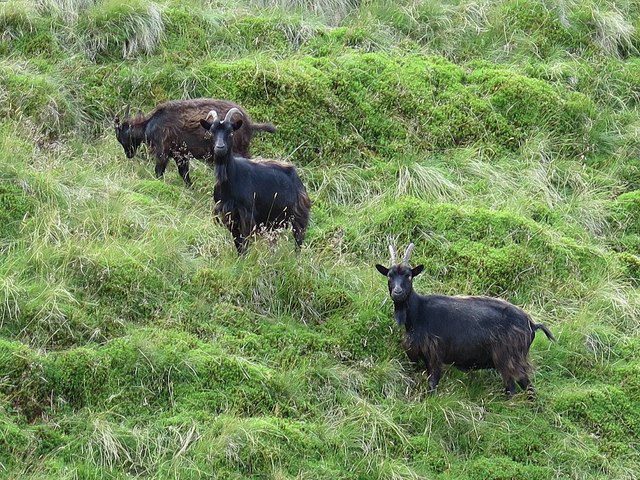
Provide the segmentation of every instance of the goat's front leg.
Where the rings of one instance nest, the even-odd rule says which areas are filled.
[[[162,178],[166,169],[169,160],[168,156],[164,155],[165,154],[161,154],[156,156],[155,172],[156,178],[160,179],[161,178]]]
[[[241,229],[235,225],[231,230],[232,236],[233,234],[234,243],[239,255],[243,255],[247,249],[247,238],[242,233]]]
[[[427,369],[428,375],[428,384],[429,388],[428,391],[431,395],[435,393],[439,382],[441,377],[442,369],[442,365],[440,361],[436,359],[431,359],[427,356],[423,354],[423,359],[425,363]]]
[[[231,231],[234,238],[234,243],[240,255],[244,254],[246,252],[247,248],[248,239],[252,232],[254,227],[254,222],[253,220],[246,211],[241,211],[235,214],[231,227]]]
[[[186,156],[179,154],[175,154],[174,158],[180,175],[187,186],[190,187],[192,186],[192,181],[190,180],[189,169],[189,160]]]
[[[423,370],[422,366],[420,362],[421,358],[419,349],[412,346],[409,340],[405,340],[403,345],[406,353],[411,363],[416,369],[418,372]]]

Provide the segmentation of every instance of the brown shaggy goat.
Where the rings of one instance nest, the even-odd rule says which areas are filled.
[[[162,177],[170,158],[175,160],[180,174],[187,185],[191,185],[189,174],[189,159],[194,158],[203,160],[210,164],[211,158],[210,138],[200,125],[200,121],[213,109],[224,115],[232,108],[238,108],[246,120],[238,131],[233,136],[233,152],[249,159],[249,147],[254,132],[259,131],[275,132],[275,127],[270,123],[253,123],[246,111],[231,101],[215,99],[199,98],[200,99],[170,101],[160,104],[149,115],[144,115],[140,112],[134,117],[129,117],[129,108],[125,114],[125,119],[121,121],[118,115],[114,121],[116,135],[128,158],[133,158],[141,143],[146,143],[156,159],[155,173],[158,178]]]

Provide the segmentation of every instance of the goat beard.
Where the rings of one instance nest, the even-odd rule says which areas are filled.
[[[407,313],[407,309],[405,304],[395,304],[394,315],[394,317],[398,325],[405,325],[406,321]]]

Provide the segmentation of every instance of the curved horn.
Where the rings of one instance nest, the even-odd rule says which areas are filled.
[[[391,264],[392,266],[396,264],[397,261],[396,256],[397,258],[396,249],[391,245],[389,245],[389,250],[391,258]]]
[[[405,254],[403,258],[403,263],[408,264],[409,264],[409,260],[412,252],[415,246],[413,243],[409,243],[411,244],[407,247]]]
[[[131,105],[129,104],[127,104],[125,108],[124,118],[127,119],[128,119],[130,115],[130,111]]]
[[[212,118],[212,122],[214,122],[218,120],[218,115],[216,111],[214,110],[210,110],[205,119],[207,120],[211,117]]]
[[[223,122],[225,122],[232,119],[233,115],[237,113],[238,114],[242,115],[242,113],[238,108],[234,107],[230,109],[229,109],[224,118]]]

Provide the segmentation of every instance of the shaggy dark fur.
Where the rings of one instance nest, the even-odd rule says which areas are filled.
[[[116,135],[128,158],[133,158],[142,143],[146,143],[156,158],[155,174],[160,178],[164,173],[170,157],[175,160],[180,174],[187,185],[191,185],[189,174],[189,158],[195,158],[210,163],[211,159],[210,138],[200,125],[200,119],[204,118],[213,109],[223,115],[232,108],[238,108],[244,116],[245,120],[241,129],[234,135],[233,148],[234,152],[249,159],[249,147],[254,132],[258,131],[275,132],[275,127],[270,123],[253,123],[247,113],[235,103],[225,100],[199,98],[201,99],[170,101],[161,104],[148,115],[144,115],[140,112],[134,117],[129,117],[128,110],[123,121],[118,117],[114,120]]]
[[[494,368],[501,374],[507,395],[515,394],[515,382],[533,397],[534,391],[529,378],[531,366],[528,360],[528,352],[537,330],[542,330],[550,340],[556,340],[545,325],[534,323],[530,316],[521,309],[503,300],[482,296],[461,297],[438,295],[419,295],[413,289],[413,278],[422,272],[424,266],[410,267],[407,259],[397,264],[394,257],[390,269],[377,263],[376,269],[387,277],[389,291],[394,304],[394,315],[397,322],[405,327],[404,349],[412,362],[423,362],[429,375],[429,391],[434,392],[439,382],[443,364],[451,364],[462,370]]]
[[[290,164],[273,160],[253,161],[232,153],[229,145],[235,135],[243,126],[242,111],[229,112],[221,122],[214,111],[211,123],[207,119],[201,120],[202,127],[211,133],[210,150],[213,158],[216,181],[214,188],[215,211],[224,224],[232,233],[235,245],[240,254],[246,251],[246,243],[249,236],[261,230],[274,230],[291,225],[298,249],[302,244],[308,223],[311,202],[294,166]],[[239,114],[239,120],[232,121],[233,114]]]

